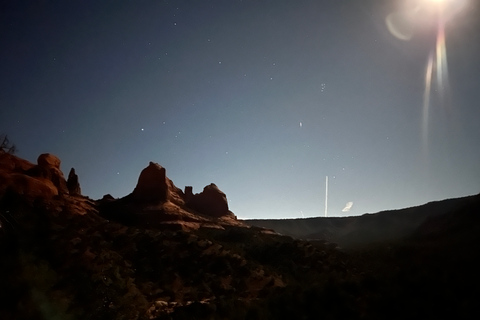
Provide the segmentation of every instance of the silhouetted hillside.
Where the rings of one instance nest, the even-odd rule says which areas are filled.
[[[52,155],[41,155],[36,165],[8,154],[0,154],[0,319],[298,319],[437,319],[441,318],[478,319],[480,252],[480,196],[442,201],[414,208],[344,219],[312,219],[316,223],[327,223],[329,233],[345,238],[361,235],[364,242],[362,247],[347,246],[340,251],[333,243],[304,241],[237,221],[226,205],[226,197],[216,186],[210,185],[196,197],[190,190],[184,193],[165,176],[165,170],[152,163],[131,194],[119,200],[108,196],[96,202],[80,194],[79,178],[70,173],[71,184],[66,182],[60,169],[60,160]],[[362,235],[368,227],[385,229],[369,238]],[[394,222],[399,224],[396,235],[382,241]],[[310,223],[308,234],[316,232]],[[296,226],[302,230],[304,220]]]
[[[468,197],[431,202],[420,206],[415,207],[389,211],[385,211],[373,214],[365,214],[361,216],[341,217],[323,217],[300,219],[275,219],[253,220],[244,220],[247,224],[274,230],[278,233],[291,236],[298,239],[315,240],[323,240],[336,243],[342,247],[350,247],[361,246],[377,242],[398,240],[411,235],[418,227],[428,219],[448,213],[457,210],[474,199],[474,195]]]

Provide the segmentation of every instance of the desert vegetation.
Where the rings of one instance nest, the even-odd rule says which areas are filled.
[[[234,219],[229,211],[222,220],[201,213],[192,225],[191,216],[197,214],[177,199],[176,210],[164,224],[115,220],[115,210],[125,203],[134,214],[134,202],[118,201],[115,206],[108,206],[108,220],[102,210],[105,201],[116,201],[110,197],[96,201],[62,187],[62,176],[58,171],[59,163],[54,156],[42,155],[36,165],[4,153],[1,161],[13,161],[17,165],[3,166],[0,205],[0,284],[0,312],[2,319],[357,319],[403,319],[407,318],[436,319],[442,318],[469,319],[478,317],[480,250],[480,195],[441,205],[451,205],[446,212],[429,218],[403,237],[343,248],[325,240],[307,241],[279,234],[263,228],[248,226]],[[147,217],[168,214],[166,206]],[[49,193],[36,191],[47,186]],[[18,186],[15,181],[29,182]],[[172,185],[168,187],[181,195]]]
[[[10,141],[7,135],[6,134],[2,134],[1,136],[0,134],[0,142],[1,140],[0,147],[0,152],[5,153],[14,154],[17,150],[16,146],[10,142]]]

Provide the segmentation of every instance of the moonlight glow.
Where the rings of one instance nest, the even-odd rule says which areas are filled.
[[[83,194],[97,200],[108,192],[114,197],[124,197],[137,182],[139,170],[152,161],[161,164],[180,189],[190,184],[196,193],[213,181],[228,197],[229,207],[239,218],[278,218],[324,216],[325,177],[329,176],[328,195],[328,216],[344,215],[347,200],[355,202],[347,215],[413,206],[435,200],[462,196],[480,191],[480,128],[479,124],[480,0],[315,1],[311,0],[241,1],[210,0],[206,1],[124,1],[114,8],[99,1],[45,1],[33,7],[26,1],[6,1],[0,12],[0,105],[0,134],[6,133],[18,147],[20,157],[35,162],[39,154],[49,152],[61,158],[63,171],[74,167],[81,180]],[[428,161],[422,161],[428,145]]]

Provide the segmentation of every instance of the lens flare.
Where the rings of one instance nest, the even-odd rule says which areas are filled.
[[[432,76],[433,72],[434,58],[433,53],[430,53],[427,63],[425,74],[425,87],[423,103],[422,127],[422,138],[424,146],[428,146],[428,127],[430,100],[431,92]]]
[[[386,26],[390,33],[398,39],[405,41],[411,40],[419,30],[435,30],[434,46],[430,50],[426,64],[424,77],[425,85],[423,95],[422,115],[421,128],[424,154],[426,160],[428,158],[429,136],[429,127],[431,127],[430,115],[433,103],[438,104],[442,107],[446,107],[450,99],[449,94],[450,90],[446,41],[446,25],[453,25],[452,20],[458,13],[466,9],[471,0],[411,0],[399,10],[391,13],[385,19]]]
[[[422,126],[422,134],[425,153],[427,152],[428,146],[428,132],[429,118],[432,90],[432,83],[434,73],[435,75],[435,84],[441,103],[444,103],[445,96],[449,89],[449,81],[445,30],[445,18],[443,1],[436,1],[442,3],[436,8],[438,9],[437,22],[437,28],[435,46],[429,54],[425,71],[425,87],[423,103]]]
[[[448,70],[447,57],[445,37],[445,22],[443,18],[443,13],[439,18],[439,22],[436,41],[436,56],[435,54],[436,64],[437,82],[441,94],[444,94],[446,89],[448,89]]]

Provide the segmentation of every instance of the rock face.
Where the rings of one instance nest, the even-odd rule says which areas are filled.
[[[39,156],[37,160],[37,167],[35,167],[33,171],[33,175],[37,174],[39,176],[47,179],[53,182],[53,183],[57,188],[59,194],[64,194],[68,193],[66,181],[60,168],[61,162],[59,158],[51,154],[47,153]]]
[[[154,162],[150,162],[148,167],[142,170],[138,180],[137,185],[133,191],[132,196],[135,201],[141,202],[156,203],[163,202],[167,200],[168,188],[165,168]]]
[[[119,221],[126,224],[141,226],[178,228],[185,229],[197,229],[204,226],[211,228],[223,228],[223,226],[245,226],[243,222],[237,221],[235,215],[229,211],[226,195],[213,183],[205,187],[202,193],[193,194],[193,189],[190,185],[185,188],[185,193],[174,184],[166,175],[166,169],[157,163],[151,162],[140,174],[136,187],[131,194],[119,199],[100,199],[100,212],[105,218]]]
[[[185,189],[185,193],[184,191],[185,196],[185,200],[187,203],[191,201],[192,200],[194,196],[193,191],[193,187],[191,186],[186,186]]]
[[[34,164],[26,160],[17,157],[11,154],[0,152],[0,171],[17,172],[25,172],[29,170],[35,166]]]
[[[148,167],[142,170],[138,180],[137,185],[131,195],[131,198],[136,202],[142,203],[157,204],[169,201],[177,205],[182,206],[185,204],[183,192],[173,184],[171,180],[167,178],[165,168],[158,164],[159,163],[150,162]]]
[[[195,194],[187,204],[187,206],[201,213],[209,216],[218,217],[230,215],[232,214],[229,210],[228,206],[228,202],[225,194],[213,183],[209,184],[211,185],[206,186],[202,192],[198,194]]]
[[[67,183],[67,187],[70,195],[81,195],[81,188],[78,180],[78,176],[75,172],[75,170],[76,169],[72,168],[71,169],[68,176]]]
[[[17,195],[28,200],[43,199],[49,199],[58,195],[58,190],[54,184],[49,180],[42,178],[36,178],[20,173],[13,173],[9,174],[4,172],[0,172],[0,199],[4,196],[9,197],[12,195]]]
[[[41,198],[48,199],[58,195],[68,193],[66,182],[60,169],[60,161],[56,156],[49,154],[40,155],[36,165],[10,154],[4,153],[0,153],[0,197],[16,195],[30,201]]]
[[[37,164],[42,167],[49,167],[53,168],[60,169],[60,166],[61,162],[59,158],[54,155],[47,153],[40,155],[37,160]]]

